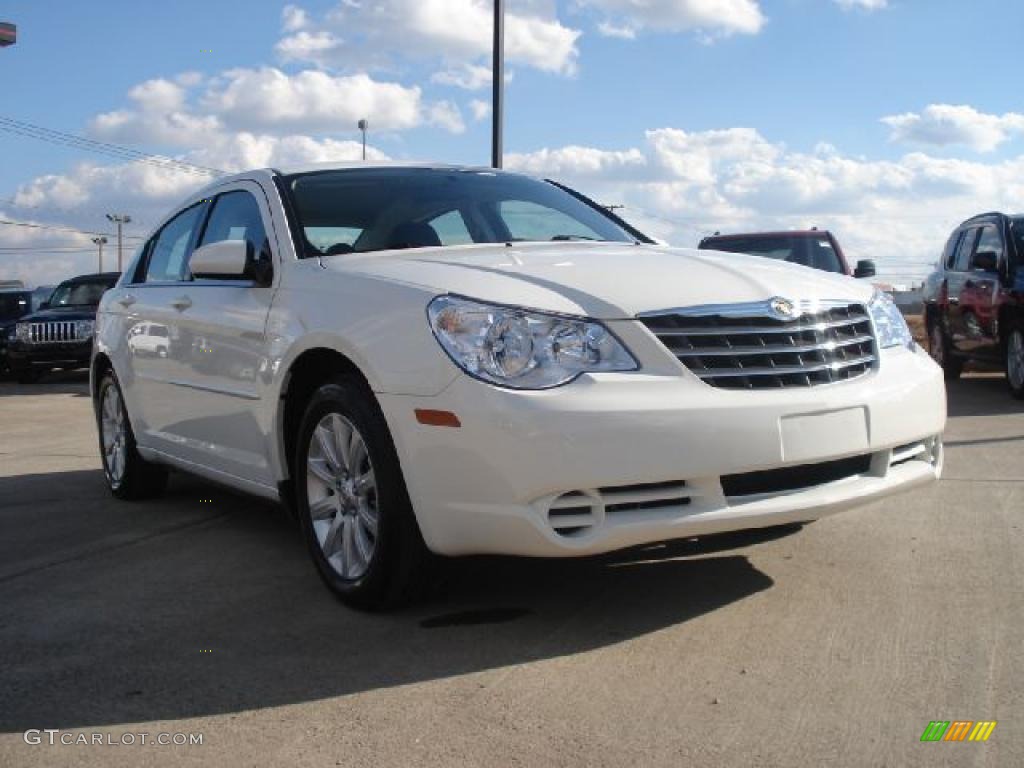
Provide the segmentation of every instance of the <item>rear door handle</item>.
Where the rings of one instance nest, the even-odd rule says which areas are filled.
[[[171,306],[179,311],[184,311],[192,306],[192,300],[187,296],[181,296],[171,301]]]
[[[128,294],[118,299],[118,302],[122,307],[127,308],[133,305],[137,300],[135,296]]]

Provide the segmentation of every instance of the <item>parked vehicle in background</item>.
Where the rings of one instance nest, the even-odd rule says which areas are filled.
[[[96,310],[104,293],[116,284],[120,273],[103,273],[77,277],[60,284],[38,310],[21,318],[15,325],[14,333],[8,335],[8,363],[11,372],[20,383],[32,383],[45,373],[54,369],[68,370],[87,367],[91,354]]]
[[[32,311],[32,293],[22,289],[0,288],[0,377],[8,374],[7,348],[9,337],[14,334],[17,321]]]
[[[1004,369],[1012,396],[1024,399],[1024,272],[1021,268],[1024,251],[1024,215],[1008,216],[997,211],[972,217],[957,227],[947,241],[940,260],[926,281],[924,289],[925,319],[931,355],[942,367],[948,380],[958,378],[966,363]]]
[[[851,270],[838,240],[828,230],[806,230],[726,234],[717,234],[701,239],[698,249],[755,255],[801,265],[829,272],[863,278],[875,277],[876,272],[875,263],[870,260],[862,260],[858,262],[855,270]]]
[[[941,371],[915,342],[892,300],[863,283],[766,259],[658,246],[597,204],[554,184],[492,169],[363,165],[255,171],[225,178],[185,199],[153,234],[100,306],[91,379],[101,456],[109,488],[120,499],[159,494],[171,466],[288,504],[300,520],[310,555],[326,585],[353,604],[379,606],[419,583],[426,553],[584,556],[664,540],[809,520],[933,481],[941,473],[945,394]],[[166,358],[126,342],[140,325],[148,337],[161,325],[173,342]]]

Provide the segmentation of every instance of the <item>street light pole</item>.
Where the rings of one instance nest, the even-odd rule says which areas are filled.
[[[368,121],[365,119],[360,119],[357,124],[359,129],[362,133],[362,160],[366,161],[366,142],[368,126]]]
[[[118,272],[122,272],[123,258],[123,225],[132,222],[130,215],[124,214],[107,214],[107,219],[117,225],[117,234]]]
[[[99,236],[92,238],[92,242],[98,246],[98,273],[103,273],[103,247],[109,240],[103,236]]]
[[[492,106],[492,167],[501,169],[503,157],[503,93],[504,79],[503,75],[504,65],[504,0],[494,0],[494,12]]]

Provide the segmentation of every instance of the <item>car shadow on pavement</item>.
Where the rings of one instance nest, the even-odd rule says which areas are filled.
[[[946,382],[947,390],[948,416],[952,418],[1008,414],[1013,413],[1024,413],[1024,401],[1014,399],[1009,392],[1005,377],[1001,374],[980,373],[966,375],[958,380]]]
[[[0,379],[0,397],[32,395],[57,394],[68,394],[78,397],[89,397],[89,375],[87,371],[74,371],[72,372],[56,372],[45,376],[35,383],[31,384],[20,384],[10,379]]]
[[[424,601],[392,613],[359,613],[338,603],[319,582],[294,526],[275,505],[239,496],[192,478],[175,475],[166,497],[136,505],[110,500],[97,470],[0,478],[0,658],[4,659],[4,695],[0,697],[0,730],[8,732],[180,719],[313,701],[347,694],[498,669],[595,650],[679,624],[770,588],[774,582],[734,549],[793,530],[723,536],[644,547],[587,560],[530,560],[507,558],[444,560]]]

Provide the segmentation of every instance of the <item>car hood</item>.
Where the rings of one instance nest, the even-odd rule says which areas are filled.
[[[18,319],[16,322],[38,322],[61,321],[91,320],[96,317],[97,306],[75,306],[73,307],[56,307],[35,312]]]
[[[642,245],[573,242],[569,243],[524,243],[415,249],[323,258],[324,267],[415,284],[442,293],[453,293],[491,302],[516,305],[606,319],[627,319],[640,313],[701,305],[761,301],[777,296],[797,301],[841,300],[867,302],[874,288],[851,278],[765,258],[713,251]]]

